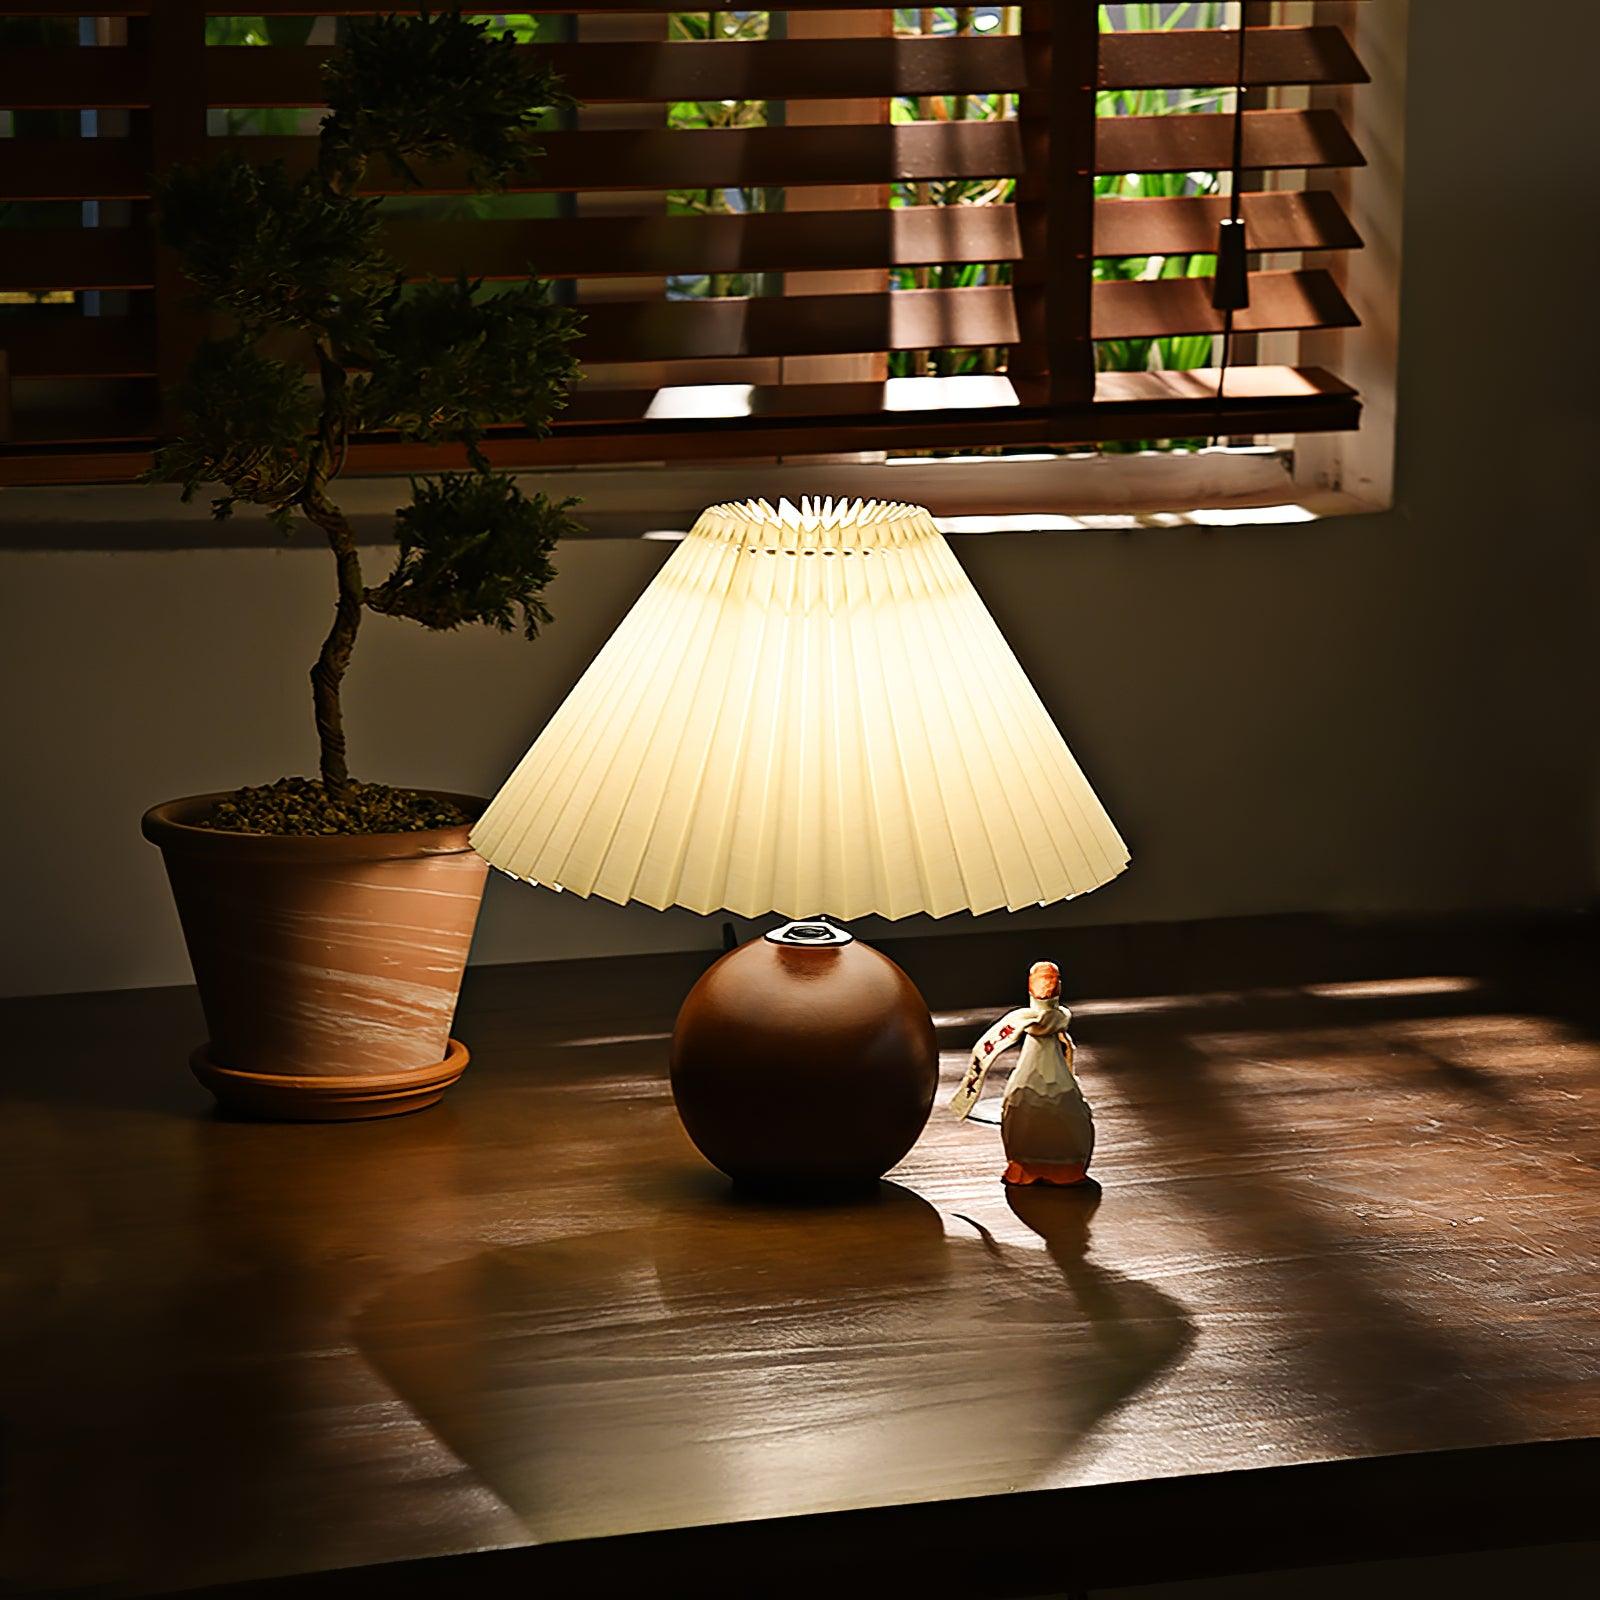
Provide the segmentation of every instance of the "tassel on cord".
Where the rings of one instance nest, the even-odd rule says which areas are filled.
[[[1221,441],[1224,392],[1232,355],[1235,311],[1248,307],[1250,301],[1246,233],[1241,213],[1243,166],[1243,133],[1244,125],[1246,25],[1243,0],[1240,0],[1236,70],[1229,215],[1219,223],[1212,305],[1223,313],[1223,348],[1216,393],[1212,446]]]
[[[1212,301],[1214,307],[1230,314],[1249,305],[1249,286],[1244,223],[1241,219],[1227,218],[1220,221],[1217,248],[1216,272]]]

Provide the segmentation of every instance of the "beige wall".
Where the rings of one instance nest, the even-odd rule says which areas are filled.
[[[1507,105],[1501,6],[1413,5],[1398,509],[1376,516],[1289,527],[966,538],[956,548],[1134,849],[1131,873],[1070,910],[1034,914],[1039,923],[1184,918],[1305,909],[1386,912],[1592,903],[1600,877],[1597,775],[1595,421],[1588,223],[1594,207],[1590,70],[1600,39],[1600,7],[1561,6],[1572,41]],[[156,799],[307,769],[313,758],[303,679],[327,609],[327,556],[292,548],[110,553],[0,553],[0,824],[8,870],[0,991],[32,992],[186,981],[186,965],[156,853],[138,837],[138,813]],[[370,619],[348,692],[354,762],[371,778],[485,790],[496,783],[667,553],[661,544],[606,542],[565,548],[549,637],[535,647],[479,632],[435,639],[402,624]],[[715,923],[495,884],[479,937],[478,960],[500,961],[714,944]]]

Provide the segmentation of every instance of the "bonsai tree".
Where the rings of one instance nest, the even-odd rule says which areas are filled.
[[[565,502],[525,495],[511,476],[492,471],[481,444],[490,425],[513,420],[542,433],[574,379],[576,320],[536,278],[489,294],[468,278],[410,284],[382,247],[381,201],[357,195],[370,164],[381,161],[414,185],[413,163],[455,159],[479,193],[499,188],[534,154],[540,115],[565,99],[542,64],[458,11],[356,20],[324,71],[327,104],[315,169],[296,177],[283,163],[253,164],[234,159],[168,172],[156,186],[160,229],[205,303],[231,330],[201,345],[179,393],[180,435],[159,452],[150,478],[181,481],[186,502],[204,485],[221,486],[212,508],[220,520],[241,502],[261,507],[287,534],[301,517],[324,535],[334,558],[336,600],[332,624],[311,672],[321,776],[241,790],[218,807],[214,825],[268,832],[361,832],[428,827],[461,815],[434,797],[353,782],[348,767],[340,693],[365,611],[411,619],[438,631],[478,622],[533,638],[550,618],[543,599],[556,540],[574,528]],[[382,582],[367,584],[355,535],[334,494],[353,434],[379,431],[413,443],[462,445],[468,467],[412,480],[410,501],[395,515],[396,564]]]

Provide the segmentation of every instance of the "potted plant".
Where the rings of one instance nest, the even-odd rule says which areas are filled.
[[[151,478],[182,483],[185,501],[206,483],[221,487],[212,509],[222,519],[241,501],[260,507],[287,532],[302,518],[323,535],[334,557],[334,619],[310,673],[321,775],[171,801],[146,813],[143,833],[163,850],[210,1032],[190,1064],[223,1103],[251,1114],[319,1119],[383,1116],[433,1103],[467,1061],[449,1032],[487,870],[466,840],[482,801],[465,795],[387,788],[350,777],[340,694],[365,611],[409,618],[435,630],[476,622],[534,637],[543,623],[553,544],[572,528],[567,503],[524,494],[512,478],[492,471],[481,447],[487,428],[510,419],[543,431],[573,380],[575,319],[534,280],[493,293],[464,278],[409,284],[382,248],[381,202],[357,194],[370,162],[385,161],[410,179],[412,162],[455,159],[480,192],[497,188],[534,153],[540,115],[561,97],[547,69],[481,24],[454,12],[354,20],[324,72],[327,104],[312,172],[232,160],[164,174],[156,188],[162,236],[226,332],[201,344],[180,394],[180,433],[158,453]],[[398,555],[383,581],[368,585],[355,535],[333,492],[352,435],[373,432],[464,447],[468,467],[417,479],[394,524]]]

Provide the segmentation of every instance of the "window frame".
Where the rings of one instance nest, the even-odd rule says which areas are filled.
[[[1363,250],[1340,252],[1333,263],[1341,287],[1361,316],[1361,327],[1256,337],[1295,345],[1284,364],[1325,365],[1353,380],[1363,405],[1358,431],[1269,435],[1252,447],[1129,455],[1074,451],[957,459],[905,457],[888,462],[865,452],[798,459],[752,457],[732,463],[530,467],[526,476],[577,496],[603,537],[669,532],[697,506],[756,490],[770,497],[823,493],[869,493],[929,501],[940,514],[969,520],[986,510],[995,528],[1128,525],[1235,520],[1295,520],[1380,509],[1392,503],[1403,167],[1405,38],[1409,0],[1280,0],[1278,23],[1334,24],[1346,29],[1372,73],[1371,83],[1303,92],[1302,103],[1336,110],[1368,156],[1368,167],[1308,174],[1306,187],[1334,189],[1365,242]],[[100,503],[94,520],[127,524],[125,459],[100,451],[59,459],[78,516]],[[0,521],[13,529],[0,542],[13,546],[59,520],[50,488],[29,486],[0,490]],[[404,477],[348,477],[343,487],[371,518],[403,502]],[[233,526],[205,542],[190,524],[205,508],[192,506],[181,516],[178,543],[236,543]]]

